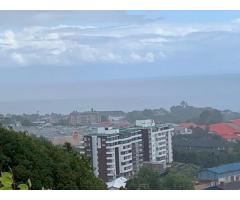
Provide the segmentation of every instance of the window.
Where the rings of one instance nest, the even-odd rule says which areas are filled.
[[[127,166],[129,167],[124,167],[124,170],[128,170],[132,168],[131,166]]]
[[[128,160],[130,161],[122,162],[120,163],[123,165],[125,165],[133,163],[132,162],[132,160]]]
[[[124,160],[126,160],[132,157],[131,156],[131,155],[127,156],[124,156]]]

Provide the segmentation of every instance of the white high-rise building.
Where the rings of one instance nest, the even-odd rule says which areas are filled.
[[[172,137],[174,130],[174,128],[173,128],[167,124],[156,125],[153,120],[137,120],[136,122],[136,126],[143,131],[142,132],[143,145],[144,155],[144,161],[151,162],[160,163],[165,165],[169,164],[173,162],[172,138]]]
[[[101,127],[83,136],[81,152],[88,156],[91,160],[91,162],[95,175],[101,178],[106,182],[111,181],[119,177],[131,178],[142,166],[145,163],[155,164],[160,165],[164,168],[173,161],[172,142],[172,136],[174,129],[167,124],[163,125],[156,125],[153,120],[138,120],[135,127],[130,128],[118,129],[110,127]]]

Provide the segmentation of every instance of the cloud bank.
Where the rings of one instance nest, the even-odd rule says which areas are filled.
[[[36,12],[32,11],[20,12],[1,11],[0,16],[9,18],[9,23],[1,22],[0,35],[0,57],[1,61],[0,68],[32,67],[39,66],[55,67],[58,66],[86,66],[90,64],[98,65],[102,67],[107,64],[124,66],[154,64],[163,68],[172,68],[172,71],[182,68],[185,71],[193,69],[197,71],[202,67],[214,71],[225,71],[230,70],[231,72],[240,71],[238,64],[240,60],[239,54],[240,38],[240,19],[235,19],[231,21],[219,23],[172,23],[160,18],[150,19],[142,15],[131,15],[123,11],[116,12],[110,11],[100,11],[46,12]]]

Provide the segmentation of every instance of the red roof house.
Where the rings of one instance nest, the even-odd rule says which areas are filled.
[[[230,123],[220,123],[216,124],[213,124],[209,125],[209,131],[214,132],[222,137],[226,139],[240,139],[240,131],[230,126],[232,124]]]
[[[240,119],[234,119],[236,120],[231,120],[232,123],[236,125],[240,126]]]

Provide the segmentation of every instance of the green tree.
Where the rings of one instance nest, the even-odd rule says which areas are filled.
[[[180,173],[176,173],[172,174],[169,174],[164,177],[162,181],[162,189],[171,190],[190,190],[194,189],[193,185],[192,180],[191,181],[188,177],[178,174]]]
[[[186,190],[193,189],[193,179],[191,176],[189,177],[179,174],[182,172],[178,172],[169,170],[166,173],[162,174],[158,173],[147,167],[142,167],[136,175],[131,179],[127,181],[126,188],[132,190],[138,190],[136,189],[143,190],[179,190],[177,189]]]
[[[96,177],[95,176],[89,162],[89,159],[81,155],[69,144],[62,146],[55,146],[50,142],[42,138],[38,138],[33,136],[29,136],[26,134],[21,132],[17,132],[0,128],[0,171],[8,171],[9,167],[12,169],[16,183],[17,185],[27,181],[29,177],[32,182],[32,189],[87,189],[106,189],[106,186],[104,182]]]
[[[206,110],[202,111],[202,112],[199,116],[198,123],[203,124],[209,124],[218,123],[223,121],[223,117],[221,111],[214,109],[208,109],[210,110]]]
[[[150,168],[146,167],[142,167],[138,173],[134,178],[127,181],[126,187],[129,189],[134,190],[139,189],[146,190],[153,189],[151,190],[159,189],[160,187],[160,179],[159,181],[160,176],[159,173],[152,171]]]
[[[14,181],[14,179],[12,173],[8,172],[1,172],[0,181],[0,190],[12,190],[17,189],[22,190],[26,190],[30,189],[32,185],[31,186],[31,181],[32,180],[28,179],[27,183],[22,183],[17,185]]]

